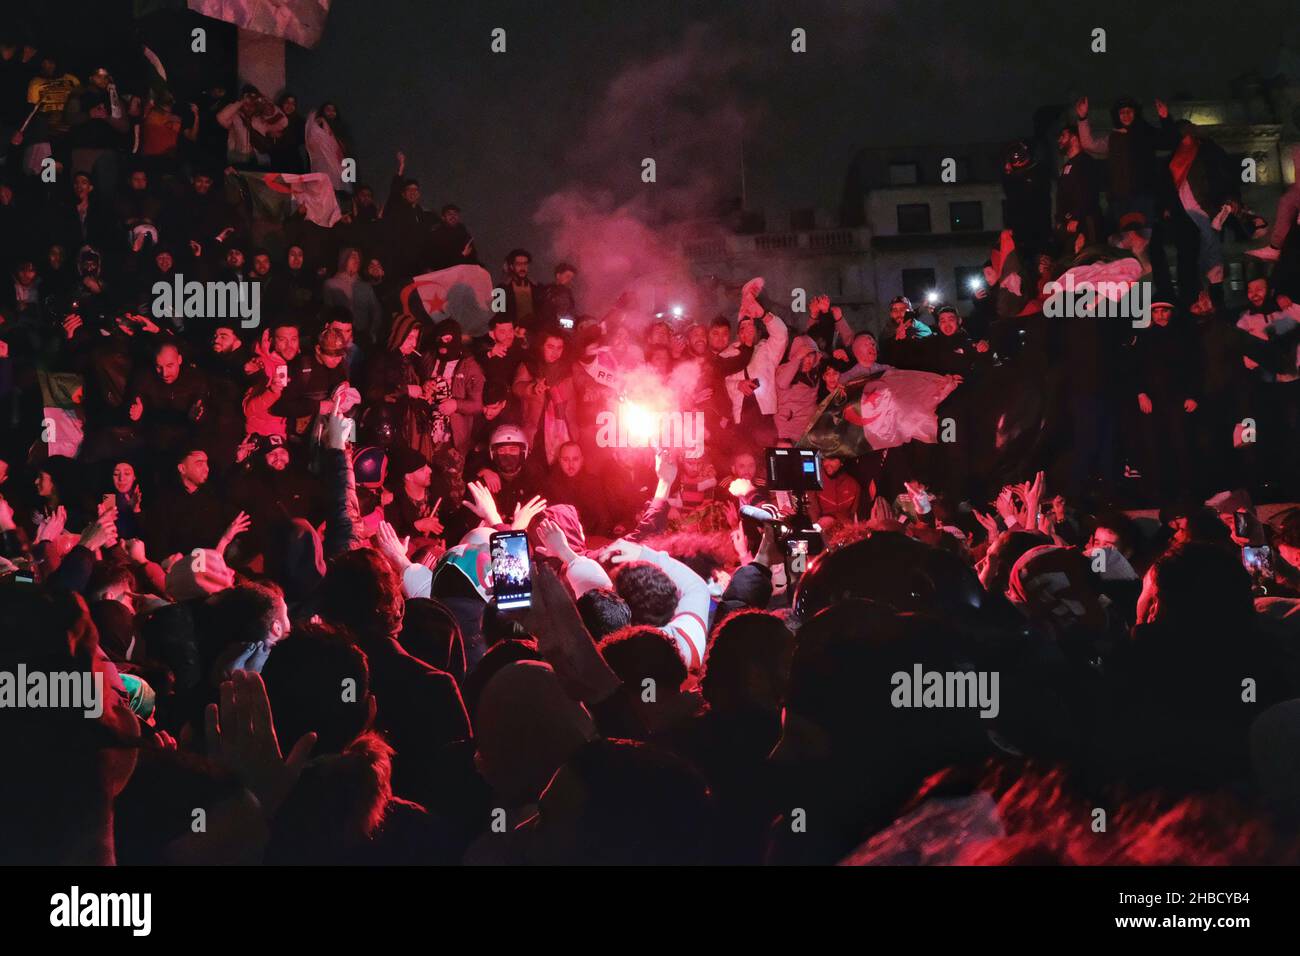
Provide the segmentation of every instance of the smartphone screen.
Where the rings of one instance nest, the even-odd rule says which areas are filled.
[[[1248,513],[1243,510],[1239,510],[1234,515],[1234,532],[1239,537],[1248,537],[1250,530],[1249,526]]]
[[[1271,549],[1267,546],[1262,546],[1258,548],[1242,547],[1242,560],[1244,565],[1249,571],[1266,575],[1271,574]]]
[[[532,582],[531,575],[531,561],[526,531],[510,531],[493,533],[490,539],[490,552],[492,567],[494,600],[499,609],[511,609],[526,608],[531,605]]]

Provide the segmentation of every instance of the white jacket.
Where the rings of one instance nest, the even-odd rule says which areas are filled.
[[[759,385],[753,394],[762,415],[775,415],[778,408],[777,370],[787,345],[789,334],[785,323],[775,314],[768,312],[762,317],[768,336],[756,344],[746,369],[729,376],[724,380],[732,405],[734,422],[740,423],[744,394],[739,384],[747,377],[758,381]],[[739,354],[740,347],[738,343],[732,343],[719,356],[725,358]]]

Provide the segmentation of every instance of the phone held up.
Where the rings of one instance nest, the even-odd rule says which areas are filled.
[[[526,531],[495,532],[491,535],[489,548],[491,561],[493,585],[493,599],[498,609],[503,610],[529,608],[532,602],[532,563]]]

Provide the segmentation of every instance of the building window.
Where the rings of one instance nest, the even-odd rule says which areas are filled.
[[[791,212],[791,222],[790,229],[798,231],[809,231],[816,228],[815,215],[815,210],[811,208],[797,209]]]
[[[901,274],[903,290],[903,294],[912,302],[914,307],[918,307],[926,302],[927,294],[936,290],[936,277],[934,269],[904,269]]]
[[[957,267],[954,271],[954,279],[957,298],[961,300],[969,300],[973,298],[974,293],[984,285],[983,270],[979,267]]]
[[[982,231],[984,227],[982,203],[978,201],[956,201],[949,203],[950,229],[954,232]]]
[[[890,162],[889,167],[889,183],[894,186],[909,185],[915,185],[920,182],[919,165],[915,162]]]
[[[903,234],[931,233],[930,208],[928,203],[909,203],[897,205],[897,213],[898,233]]]

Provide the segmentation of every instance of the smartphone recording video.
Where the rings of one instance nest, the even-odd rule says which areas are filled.
[[[532,585],[531,562],[526,531],[495,532],[490,538],[490,552],[492,568],[494,600],[498,608],[505,610],[531,607]]]

